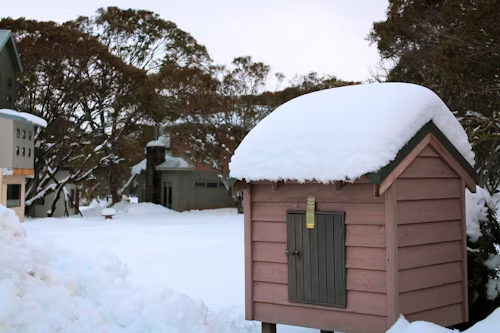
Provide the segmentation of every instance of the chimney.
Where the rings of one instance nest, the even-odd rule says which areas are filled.
[[[155,167],[159,165],[165,161],[166,146],[160,144],[156,145],[157,141],[149,143],[146,149],[146,159],[147,163],[146,168],[146,202],[151,202],[157,204],[161,204],[161,172],[156,171]]]

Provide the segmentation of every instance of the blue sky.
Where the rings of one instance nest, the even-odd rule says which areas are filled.
[[[158,13],[162,18],[173,21],[182,29],[192,34],[200,43],[204,44],[216,62],[227,65],[236,56],[252,55],[255,61],[261,61],[271,66],[273,70],[285,73],[289,79],[296,73],[306,73],[312,71],[333,75],[346,80],[367,80],[370,76],[370,69],[378,65],[379,57],[375,45],[370,46],[365,39],[374,21],[384,20],[388,1],[386,0],[233,0],[37,0],[16,0],[2,4],[1,16],[20,17],[61,22],[75,18],[80,15],[92,15],[98,7],[115,6],[123,8],[137,8],[150,10]]]

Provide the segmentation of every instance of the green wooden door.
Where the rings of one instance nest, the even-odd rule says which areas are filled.
[[[345,256],[345,230],[344,213],[319,212],[315,213],[315,229],[307,229],[305,212],[289,212],[287,216],[287,250],[285,254],[288,256],[288,285],[289,301],[312,304],[341,307],[346,307],[346,279]]]

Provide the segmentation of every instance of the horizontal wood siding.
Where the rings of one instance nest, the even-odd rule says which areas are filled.
[[[431,309],[463,302],[461,287],[461,283],[454,283],[441,286],[407,292],[400,294],[400,310],[404,315],[425,311]]]
[[[311,184],[279,184],[273,188],[271,183],[252,184],[252,205],[251,209],[252,223],[253,296],[255,316],[255,320],[267,322],[308,327],[332,331],[377,332],[386,331],[386,295],[385,252],[384,201],[383,197],[375,197],[373,185],[365,181],[352,184],[346,184],[339,190],[333,185]],[[345,212],[346,234],[346,273],[347,307],[343,308],[296,303],[288,302],[288,260],[284,253],[287,246],[287,232],[286,223],[287,211],[305,210],[307,197],[310,193],[315,195],[317,211]]]
[[[373,293],[354,291],[348,292],[347,301],[347,308],[335,308],[336,311],[347,312],[352,312],[385,316],[385,311],[386,295],[381,293]],[[259,302],[285,305],[292,306],[296,306],[296,303],[292,303],[288,301],[288,288],[286,284],[271,283],[263,282],[254,282],[254,301]],[[310,304],[301,304],[301,307],[324,309],[331,310],[332,308]]]
[[[440,323],[440,326],[447,327],[461,323],[461,320],[457,319],[462,316],[462,303],[459,303],[451,305],[445,306],[438,308],[407,315],[405,318],[411,322],[421,320],[436,323]]]
[[[398,265],[399,273],[398,280],[400,312],[410,320],[426,320],[445,326],[462,322],[464,305],[466,301],[463,291],[467,280],[463,273],[463,241],[465,236],[463,223],[462,202],[462,193],[465,189],[461,179],[444,161],[434,149],[428,146],[422,152],[399,177],[393,185],[397,187],[397,211]]]
[[[452,241],[459,241],[462,239],[461,230],[461,221],[444,221],[446,222],[422,223],[418,223],[402,225],[398,225],[398,238],[400,247],[429,244]]]
[[[259,302],[255,302],[255,316],[260,321],[264,322],[307,327],[330,331],[372,333],[386,332],[386,320],[384,316],[371,315],[340,311],[333,311],[326,309],[311,308]]]
[[[386,276],[384,271],[380,271],[363,269],[356,269],[347,269],[347,291],[362,291],[374,293],[386,293]],[[275,263],[255,261],[253,266],[254,272],[254,281],[259,282],[265,282],[287,284],[288,280],[287,263]]]
[[[400,271],[399,276],[399,291],[404,292],[428,288],[443,285],[459,282],[463,280],[460,261],[450,263],[421,267]]]
[[[339,191],[336,189],[335,185],[331,184],[327,185],[323,184],[287,184],[279,185],[274,192],[271,184],[253,185],[253,189],[252,202],[293,202],[303,203],[309,194],[314,194],[317,202],[330,203],[334,202],[341,203],[383,203],[383,198],[373,196],[373,185],[368,183],[364,184],[345,184],[343,188]]]
[[[320,202],[316,204],[316,211],[344,211],[346,215],[346,224],[379,225],[384,225],[384,203],[324,203]],[[252,213],[253,221],[282,222],[286,222],[286,212],[290,210],[305,210],[306,206],[305,199],[301,202],[292,203],[270,202],[254,202],[252,205]]]

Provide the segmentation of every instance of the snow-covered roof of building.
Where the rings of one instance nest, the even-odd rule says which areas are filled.
[[[147,147],[164,147],[169,148],[170,146],[170,135],[166,134],[164,134],[160,136],[155,140],[151,140],[153,141],[148,142]]]
[[[165,161],[156,167],[155,169],[159,171],[164,170],[185,169],[189,170],[194,169],[194,165],[188,160],[183,157],[179,156],[173,156],[171,152],[167,152],[165,156]]]
[[[154,168],[159,171],[166,170],[180,170],[184,169],[186,170],[190,170],[195,168],[193,164],[188,160],[182,157],[178,156],[174,156],[170,151],[165,154],[165,161]],[[142,161],[132,167],[132,175],[138,175],[142,172],[146,170],[147,166],[147,159],[143,159]]]
[[[0,109],[0,118],[7,118],[17,120],[26,121],[31,123],[37,126],[46,127],[47,127],[47,122],[43,119],[35,115],[29,113],[16,111],[17,110],[5,109]]]
[[[142,161],[132,167],[132,175],[139,175],[141,172],[146,170],[147,166],[147,159],[143,159]]]
[[[326,183],[336,181],[353,180],[369,173],[376,172],[394,160],[398,153],[413,136],[427,123],[432,121],[470,165],[474,166],[474,155],[466,133],[458,121],[442,100],[432,91],[424,87],[412,84],[400,83],[375,83],[334,88],[307,94],[291,100],[281,106],[260,122],[244,139],[233,155],[230,164],[231,177],[248,181],[269,180],[295,180],[300,181],[313,180]]]

